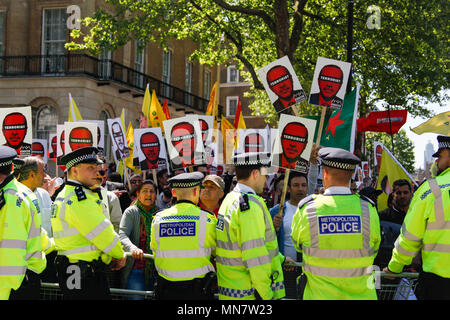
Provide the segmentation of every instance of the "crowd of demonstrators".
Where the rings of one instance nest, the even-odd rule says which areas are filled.
[[[84,171],[75,163],[67,162],[71,164],[62,177],[51,177],[47,174],[45,163],[38,157],[30,157],[23,159],[14,159],[14,177],[35,195],[37,205],[41,213],[42,228],[49,237],[60,236],[68,231],[61,224],[56,231],[52,220],[62,203],[97,197],[101,207],[101,211],[82,213],[88,217],[95,216],[99,224],[96,231],[90,230],[96,235],[104,231],[115,253],[104,260],[112,264],[112,270],[102,271],[108,278],[109,286],[135,290],[156,290],[155,284],[158,279],[164,290],[158,292],[159,297],[175,297],[186,288],[177,286],[174,292],[173,283],[167,278],[158,277],[158,266],[163,271],[167,258],[160,258],[161,265],[156,266],[154,260],[144,258],[144,254],[154,254],[155,248],[160,250],[153,237],[152,226],[158,213],[168,210],[186,210],[196,215],[205,212],[212,213],[207,221],[217,221],[218,228],[225,213],[223,203],[231,200],[244,193],[257,194],[256,201],[262,201],[272,222],[276,241],[264,243],[269,248],[276,242],[280,254],[287,259],[283,262],[294,264],[305,261],[292,239],[294,217],[305,202],[310,200],[312,195],[329,195],[329,186],[316,184],[323,178],[318,176],[319,148],[314,146],[310,158],[310,167],[306,174],[291,170],[287,179],[286,199],[280,211],[280,205],[286,174],[281,168],[274,174],[264,174],[264,179],[260,178],[262,164],[257,168],[250,167],[228,166],[227,170],[211,172],[211,166],[197,166],[192,169],[197,173],[195,186],[187,189],[181,184],[174,188],[178,179],[183,180],[183,174],[188,174],[188,169],[173,172],[166,169],[157,169],[155,182],[150,171],[142,173],[129,173],[127,182],[117,171],[114,163],[108,163],[104,157],[96,156],[95,160],[80,162]],[[434,272],[434,266],[430,269],[418,249],[415,260],[408,261],[404,256],[412,245],[407,242],[420,237],[415,229],[402,230],[402,225],[413,222],[408,220],[409,212],[416,210],[422,203],[417,198],[413,206],[411,201],[419,191],[422,199],[431,194],[437,198],[437,191],[429,189],[424,191],[422,186],[416,192],[407,180],[395,180],[387,204],[388,208],[382,211],[377,210],[377,199],[381,191],[374,188],[374,181],[366,180],[358,186],[354,180],[348,180],[345,192],[358,195],[372,204],[379,216],[381,241],[374,263],[382,268],[386,268],[396,261],[392,271],[398,272],[400,264],[408,270]],[[59,282],[57,271],[63,263],[66,267],[74,261],[57,259],[57,251],[46,254],[47,264],[39,279],[44,282]],[[448,186],[449,146],[443,142],[436,156],[440,186]],[[284,265],[282,269],[284,281],[294,283],[300,272]],[[98,287],[94,292],[100,297],[106,297],[104,280],[89,284],[89,288]],[[228,257],[219,250],[217,267],[227,274],[229,265],[223,263]],[[228,289],[235,290],[232,284],[219,284],[219,297],[227,297]],[[448,191],[444,198],[444,220],[448,222]],[[122,255],[122,249],[116,247],[116,235],[124,252],[132,253],[125,259]],[[252,228],[249,222],[245,231],[252,242]],[[200,258],[199,263],[208,270],[209,265]],[[448,274],[436,272],[441,278],[448,279]],[[244,222],[241,217],[235,216],[237,225]],[[191,243],[186,243],[186,250],[194,250]],[[20,297],[15,289],[11,297]],[[69,296],[67,288],[62,288],[64,293]],[[259,291],[257,295],[271,296]],[[240,255],[245,256],[245,251],[242,247]],[[254,205],[246,203],[253,211]],[[200,211],[191,207],[192,202]],[[77,190],[87,187],[79,194]],[[96,236],[92,235],[92,241],[96,241]],[[141,299],[136,295],[129,298]],[[85,292],[80,296],[88,297]],[[397,238],[404,242],[399,244]],[[102,222],[105,218],[109,223]],[[426,186],[431,189],[427,181]]]

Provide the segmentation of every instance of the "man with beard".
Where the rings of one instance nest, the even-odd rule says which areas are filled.
[[[339,66],[333,65],[325,65],[321,70],[318,79],[318,83],[320,91],[316,93],[310,95],[309,103],[311,104],[340,109],[343,105],[343,100],[335,95],[340,91],[343,81],[343,73]]]
[[[308,161],[302,158],[301,156],[307,144],[308,138],[308,132],[306,127],[302,123],[292,122],[286,125],[283,129],[280,140],[282,149],[282,154],[274,154],[274,159],[279,162],[274,164],[278,166],[291,169],[305,173],[308,171]]]
[[[114,141],[116,146],[115,155],[116,160],[121,160],[119,159],[127,158],[129,155],[129,150],[123,132],[122,128],[118,122],[114,122],[111,126],[112,136],[113,141]]]
[[[32,148],[31,144],[23,142],[27,134],[27,129],[28,129],[26,117],[21,113],[15,112],[9,114],[4,118],[2,127],[2,131],[6,141],[5,146],[8,146],[16,150],[17,154],[23,156],[30,156]]]
[[[196,136],[194,127],[191,123],[187,122],[180,122],[173,126],[171,132],[171,143],[175,148],[178,153],[178,157],[170,159],[172,166],[173,171],[190,166],[200,164],[203,159],[203,153],[197,152],[195,151],[196,145]]]
[[[416,256],[421,252],[422,260],[422,271],[419,276],[415,294],[420,300],[450,300],[450,294],[450,189],[450,136],[438,136],[438,150],[432,157],[437,157],[436,164],[438,169],[437,176],[433,179],[425,181],[416,191],[401,229],[401,233],[396,242],[388,267],[383,270],[389,273],[399,273],[403,271],[404,266],[409,265]]]
[[[303,90],[294,90],[294,86],[292,76],[286,67],[279,65],[275,66],[268,71],[266,77],[269,88],[278,96],[277,100],[273,102],[276,112],[286,111],[290,114],[291,112],[289,107],[296,104],[301,102],[305,98],[305,94]]]
[[[400,179],[393,182],[393,206],[386,209],[380,212],[380,220],[392,222],[397,224],[402,225],[405,217],[410,205],[411,199],[413,195],[412,187],[408,180]]]

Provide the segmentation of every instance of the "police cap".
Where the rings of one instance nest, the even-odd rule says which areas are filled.
[[[18,158],[14,158],[13,160],[14,168],[15,172],[16,170],[20,170],[23,165],[24,165],[25,161],[22,159]]]
[[[343,149],[337,148],[327,147],[319,150],[318,155],[321,160],[321,165],[325,166],[338,169],[351,171],[355,169],[357,165],[361,162],[359,158],[352,153]]]
[[[204,175],[200,172],[192,172],[188,173],[182,173],[175,176],[169,179],[168,180],[168,181],[172,188],[192,188],[200,185],[204,177]]]
[[[6,146],[0,146],[0,167],[3,167],[12,165],[13,161],[14,158],[17,157],[17,153],[13,148]]]
[[[99,164],[104,163],[97,159],[98,149],[94,147],[83,147],[64,155],[61,159],[61,165],[65,165],[67,170],[74,166],[82,163]]]
[[[440,152],[444,149],[450,149],[450,136],[443,136],[441,135],[437,137],[438,143],[438,150],[431,156],[435,157],[439,157]]]

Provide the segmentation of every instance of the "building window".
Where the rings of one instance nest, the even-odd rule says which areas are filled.
[[[240,70],[236,69],[235,65],[229,65],[227,69],[227,82],[230,83],[235,83],[239,82],[239,71]]]
[[[67,18],[66,8],[54,8],[50,9],[44,9],[43,13],[42,36],[42,55],[45,56],[43,59],[42,71],[48,73],[60,73],[64,72],[65,60],[65,47],[64,47],[66,40],[66,16]]]
[[[226,111],[226,116],[234,116],[236,113],[238,102],[239,97],[237,96],[229,96],[227,97],[226,98],[226,107],[227,113]]]
[[[104,121],[104,157],[109,160],[111,160],[111,141],[109,135],[108,125],[107,121],[110,117],[110,113],[106,110],[102,110],[99,116],[99,120],[100,120]]]
[[[111,51],[104,48],[102,48],[101,51],[99,58],[98,71],[100,79],[110,79],[111,75],[111,60],[112,54],[111,56]]]
[[[163,51],[163,55],[162,76],[162,82],[168,84],[172,83],[171,82],[171,78],[172,60],[172,51],[170,50],[166,50],[168,51]],[[167,98],[171,98],[170,91],[170,87],[166,85],[162,85],[162,95]]]
[[[134,69],[140,73],[135,73],[134,82],[136,87],[143,88],[144,86],[144,78],[143,74],[144,72],[144,68],[145,48],[139,49],[139,45],[143,45],[143,41],[136,41],[135,46],[135,62]]]
[[[33,123],[35,123],[33,136],[37,139],[44,139],[48,140],[50,134],[56,132],[56,125],[58,122],[58,116],[56,108],[50,105],[43,105],[36,109],[35,115],[33,113],[34,119]]]
[[[4,51],[4,41],[5,23],[5,13],[4,11],[0,11],[0,56],[2,56]],[[1,59],[0,62],[1,64]]]
[[[186,90],[185,97],[185,104],[191,106],[192,104],[192,95],[189,93],[192,93],[192,80],[193,66],[192,62],[188,61],[186,61],[185,70],[185,92]]]
[[[208,100],[210,95],[211,89],[211,72],[209,71],[204,71],[203,88],[203,98]]]

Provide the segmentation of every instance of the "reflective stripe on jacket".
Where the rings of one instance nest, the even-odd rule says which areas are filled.
[[[72,184],[68,183],[55,200],[52,209],[52,215],[51,220],[54,239],[59,255],[64,255],[68,257],[70,261],[74,262],[78,260],[89,261],[95,260],[101,257],[102,261],[107,264],[114,258],[121,259],[124,255],[119,238],[114,229],[109,219],[105,217],[101,201],[98,194],[80,185]],[[81,187],[87,199],[79,201],[75,191],[76,187]]]
[[[261,298],[266,300],[283,298],[285,294],[282,266],[285,257],[279,252],[276,235],[268,209],[263,199],[255,194],[232,191],[225,198],[219,210],[218,221],[216,229],[217,237],[217,272],[219,291],[219,299],[237,299],[246,300],[255,299],[255,289]],[[248,210],[241,211],[240,202],[241,195],[246,195],[248,199]]]
[[[301,202],[293,220],[291,236],[297,251],[302,251],[304,264],[303,271],[307,277],[307,284],[303,296],[304,300],[315,299],[377,299],[371,276],[373,261],[377,253],[381,239],[378,214],[374,206],[357,195],[312,195]]]
[[[410,264],[415,256],[421,251],[422,253],[422,267],[425,272],[429,272],[445,278],[450,278],[450,168],[448,168],[434,179],[429,180],[423,183],[416,191],[413,197],[407,214],[401,229],[401,233],[396,242],[388,269],[397,273],[402,271],[404,266]]]
[[[210,257],[215,255],[216,245],[216,236],[215,232],[216,218],[213,214],[202,209],[191,202],[181,200],[172,207],[157,213],[153,220],[151,234],[151,248],[155,257],[155,264],[158,274],[162,277],[170,281],[184,281],[191,280],[195,278],[202,278],[209,272],[215,271]]]
[[[45,256],[42,252],[41,227],[40,213],[36,205],[37,200],[34,194],[10,175],[3,182],[0,186],[1,193],[4,198],[5,204],[0,210],[0,288],[3,293],[11,289],[15,290],[19,288],[24,278],[27,268],[37,273],[41,273],[46,268],[46,261]]]

